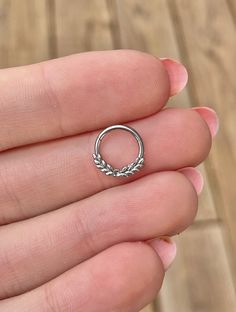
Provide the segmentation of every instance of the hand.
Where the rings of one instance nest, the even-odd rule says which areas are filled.
[[[161,286],[165,271],[175,256],[175,244],[170,240],[160,239],[163,235],[170,236],[179,233],[192,223],[197,209],[197,193],[202,187],[201,175],[194,168],[178,169],[197,166],[207,156],[217,127],[217,118],[214,112],[207,108],[191,109],[163,109],[169,97],[181,91],[187,80],[187,74],[183,66],[171,60],[159,60],[149,55],[133,51],[110,51],[85,53],[30,66],[1,70],[0,75],[0,175],[0,286],[0,312],[17,311],[26,312],[77,311],[101,312],[118,311],[137,311],[153,299]],[[99,129],[117,123],[131,125],[141,134],[145,145],[145,165],[140,173],[127,179],[107,177],[97,170],[92,160],[93,146]],[[136,154],[136,144],[131,143],[129,135],[118,131],[103,146],[103,156],[117,167],[132,161]]]

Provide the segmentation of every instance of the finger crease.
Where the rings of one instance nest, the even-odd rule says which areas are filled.
[[[62,117],[63,113],[62,115],[61,105],[59,100],[56,94],[51,85],[50,80],[47,76],[45,69],[45,67],[43,63],[40,63],[36,65],[38,65],[40,69],[44,84],[46,87],[45,86],[45,91],[48,96],[49,100],[49,104],[51,104],[51,106],[54,112],[56,112],[57,120],[57,125],[60,132],[60,134],[59,136],[63,137],[67,135],[66,132],[66,131],[63,126]]]

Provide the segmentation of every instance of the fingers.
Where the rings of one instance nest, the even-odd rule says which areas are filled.
[[[163,266],[159,257],[151,247],[144,243],[125,243],[114,246],[93,258],[74,268],[48,283],[26,294],[3,301],[0,304],[1,312],[16,311],[27,312],[31,311],[38,312],[65,311],[78,312],[82,311],[97,312],[112,311],[129,312],[138,311],[147,304],[153,300],[161,286],[164,274]]]
[[[0,298],[13,296],[26,291],[42,284],[112,245],[125,241],[131,241],[146,240],[165,235],[169,236],[183,231],[193,220],[196,214],[197,206],[197,196],[192,184],[183,174],[176,172],[164,172],[146,176],[136,181],[104,191],[84,200],[50,213],[24,221],[2,227],[0,233],[1,240],[0,245],[1,252],[0,257]],[[63,254],[63,261],[60,260]]]
[[[0,122],[2,126],[0,130],[1,143],[0,151],[18,146],[44,141],[97,129],[115,123],[121,123],[147,116],[158,111],[164,106],[170,95],[170,86],[168,73],[161,61],[150,55],[135,51],[122,50],[118,51],[94,52],[85,53],[33,65],[0,71]],[[182,72],[181,65],[176,64],[175,69]]]
[[[194,166],[201,162],[209,152],[211,144],[211,138],[208,126],[199,113],[191,109],[166,109],[156,115],[129,124],[138,131],[144,140],[145,150],[145,165],[138,175],[127,179],[108,177],[98,171],[93,162],[92,157],[94,142],[98,132],[94,132],[74,137],[2,153],[0,157],[0,223],[2,224],[37,215],[60,207],[84,198],[100,191],[116,185],[126,183],[141,176],[158,171],[169,170],[176,170],[183,167]],[[124,166],[137,157],[137,143],[132,141],[132,137],[123,132],[115,131],[102,144],[102,156],[111,164],[118,167]]]

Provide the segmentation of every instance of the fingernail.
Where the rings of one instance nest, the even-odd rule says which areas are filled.
[[[164,58],[160,59],[165,67],[168,73],[170,82],[170,95],[173,96],[177,94],[181,91],[182,91],[185,86],[186,86],[188,79],[188,73],[185,67],[180,63],[172,59],[167,58]]]
[[[176,256],[177,250],[177,249],[176,245],[174,241],[168,237],[161,237],[163,238],[154,239],[149,242],[149,243],[157,253],[161,259],[165,270],[169,270],[168,269],[173,262]]]
[[[199,194],[200,194],[203,188],[204,184],[204,180],[202,174],[196,169],[192,167],[185,167],[187,168],[180,169],[179,172],[180,172],[186,176],[190,181],[194,187],[198,195]]]
[[[208,107],[194,107],[192,109],[199,113],[202,118],[204,119],[208,126],[212,136],[213,137],[217,134],[219,127],[219,119],[216,112],[212,109]]]

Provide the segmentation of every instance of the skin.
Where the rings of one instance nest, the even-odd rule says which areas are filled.
[[[170,96],[177,92],[178,75],[174,72],[175,79],[171,80],[165,62],[138,51],[117,51],[85,53],[30,66],[0,70],[0,132],[1,142],[0,151],[0,307],[1,311],[43,312],[58,311],[112,311],[133,312],[138,311],[152,300],[161,287],[165,272],[163,258],[148,241],[163,236],[171,236],[184,230],[192,223],[197,211],[197,193],[188,176],[176,170],[186,167],[195,166],[205,159],[210,149],[212,137],[206,122],[199,113],[191,109],[163,109]],[[99,130],[109,125],[124,123],[132,126],[141,134],[145,145],[145,167],[140,173],[127,179],[118,179],[107,177],[98,171],[92,162],[93,145]],[[133,160],[138,150],[131,137],[118,130],[102,145],[102,155],[115,166],[121,166]]]

